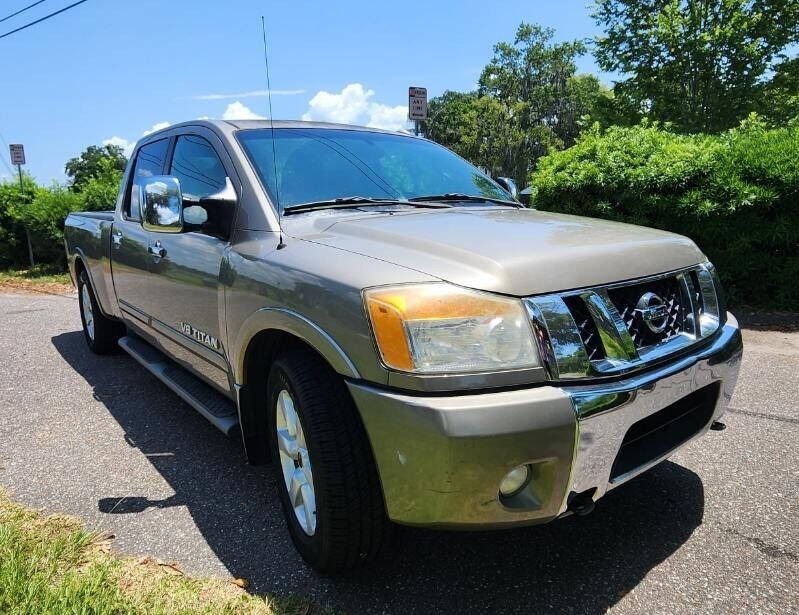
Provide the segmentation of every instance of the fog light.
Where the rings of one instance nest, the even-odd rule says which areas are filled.
[[[523,488],[528,482],[530,475],[530,470],[528,465],[520,465],[513,469],[505,476],[500,484],[499,492],[503,496],[509,496],[514,494]]]

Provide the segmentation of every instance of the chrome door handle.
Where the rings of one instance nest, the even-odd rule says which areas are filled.
[[[166,254],[166,250],[159,242],[155,242],[157,244],[148,246],[148,250],[150,254],[159,258],[163,258]]]
[[[118,233],[112,233],[112,242],[116,248],[120,247],[122,242],[123,236],[122,234],[117,232]]]

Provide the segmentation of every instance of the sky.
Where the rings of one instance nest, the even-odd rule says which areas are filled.
[[[287,2],[184,0],[89,0],[73,9],[0,40],[0,180],[10,178],[8,143],[23,143],[29,171],[39,183],[64,182],[63,164],[91,144],[114,143],[128,149],[148,131],[195,118],[235,119],[265,117],[269,115],[260,16],[266,17],[274,119],[307,119],[351,123],[396,129],[406,127],[408,86],[427,86],[429,98],[449,90],[472,90],[498,41],[511,41],[520,22],[528,21],[556,29],[556,40],[591,38],[599,33],[590,16],[589,0],[516,0],[499,1],[454,0],[405,3],[307,0]],[[72,3],[72,0],[48,0],[0,25],[0,35]],[[596,73],[609,84],[590,55],[578,59],[578,71]],[[0,19],[32,2],[28,0],[3,1]]]

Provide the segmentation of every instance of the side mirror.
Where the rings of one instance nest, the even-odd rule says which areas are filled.
[[[229,177],[225,177],[225,187],[215,193],[200,198],[192,203],[193,207],[187,207],[184,214],[185,221],[196,225],[193,218],[200,220],[204,217],[200,224],[209,226],[223,237],[228,237],[231,230],[238,199],[235,189]],[[192,210],[192,219],[188,218],[189,210]]]
[[[494,179],[498,183],[516,200],[518,196],[518,189],[513,179],[506,177],[498,177]]]
[[[183,203],[179,179],[171,176],[151,176],[137,181],[137,186],[140,191],[140,198],[142,213],[142,225],[146,230],[165,233],[180,233],[183,229]]]

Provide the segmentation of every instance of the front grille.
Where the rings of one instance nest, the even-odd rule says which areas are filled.
[[[577,327],[581,339],[588,355],[590,361],[603,359],[606,355],[597,326],[583,300],[578,296],[563,297],[565,303],[571,313]]]
[[[621,374],[669,359],[712,334],[721,324],[712,266],[703,264],[682,270],[627,282],[610,284],[530,297],[525,301],[548,374],[553,380],[598,377]]]
[[[612,468],[610,478],[611,482],[661,457],[688,440],[699,432],[711,421],[721,386],[717,382],[693,392],[663,409],[633,424],[626,433]]]
[[[663,343],[683,331],[687,311],[677,276],[671,276],[624,286],[619,286],[608,289],[608,294],[629,332],[636,347],[641,348]],[[660,332],[653,332],[644,320],[642,313],[638,308],[638,301],[647,293],[653,293],[662,299],[667,309],[667,317],[665,329]]]

